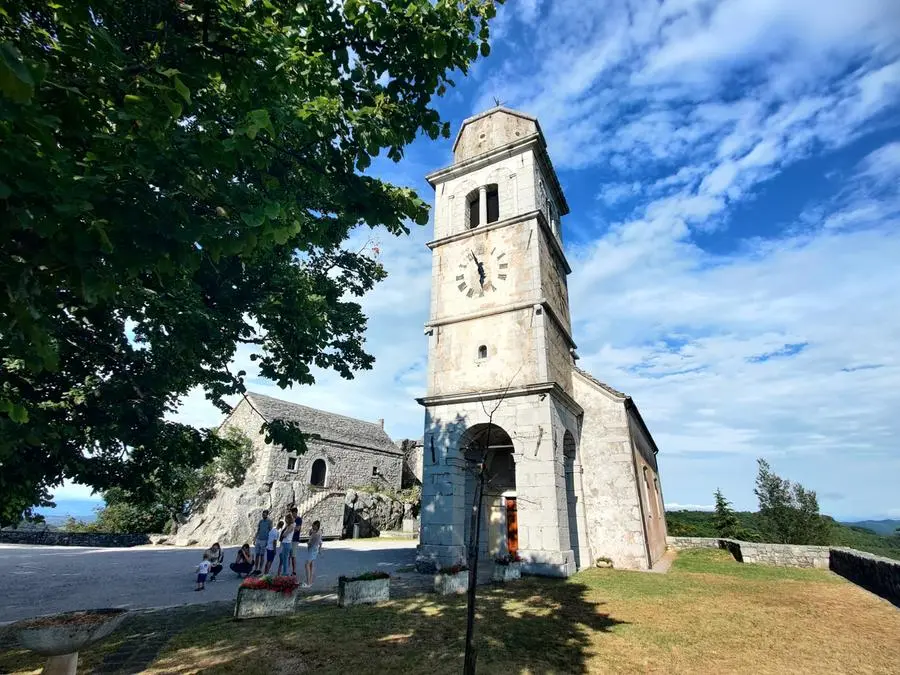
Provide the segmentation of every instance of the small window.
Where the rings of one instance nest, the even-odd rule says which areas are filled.
[[[478,347],[478,358],[481,359],[486,359],[487,357],[487,349],[486,345],[482,345]]]
[[[288,459],[287,466],[287,470],[290,471],[295,471],[297,466],[297,458],[295,457],[289,457]]]
[[[468,225],[470,229],[477,227],[480,223],[480,194],[478,190],[474,190],[470,195],[467,202],[468,208]]]
[[[377,466],[373,466],[372,471],[372,476],[375,477],[379,475],[379,471]]]
[[[486,194],[487,216],[487,223],[496,222],[499,218],[499,195],[497,185],[489,185]]]

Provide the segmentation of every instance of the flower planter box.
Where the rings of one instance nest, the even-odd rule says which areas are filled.
[[[460,594],[467,592],[469,573],[467,569],[454,574],[436,574],[434,577],[434,591],[440,595]]]
[[[505,565],[497,564],[495,563],[493,571],[493,581],[501,583],[517,580],[521,578],[521,563],[512,563]]]
[[[278,591],[263,589],[239,588],[235,606],[234,619],[243,619],[267,617],[284,615],[294,613],[297,595],[296,589],[288,594]]]
[[[390,578],[369,580],[339,580],[338,604],[342,607],[360,604],[372,604],[390,600]]]

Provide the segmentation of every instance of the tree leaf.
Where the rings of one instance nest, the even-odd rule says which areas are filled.
[[[34,90],[34,81],[20,53],[13,44],[7,42],[0,45],[0,91],[9,98],[18,103],[26,103],[31,100]]]
[[[187,86],[183,83],[179,77],[175,76],[173,80],[175,91],[182,97],[186,103],[190,104],[191,102],[190,91]]]

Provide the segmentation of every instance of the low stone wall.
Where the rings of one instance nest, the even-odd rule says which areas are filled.
[[[679,537],[667,537],[667,543],[670,549],[681,550],[692,548],[721,548],[729,551],[738,562],[793,567],[828,569],[900,607],[900,561],[890,559],[849,548],[834,548],[823,546],[776,544],[749,542],[730,539]]]
[[[149,544],[151,538],[146,534],[83,533],[48,530],[2,530],[0,534],[0,543],[15,544],[58,546],[107,547],[121,548]]]
[[[727,547],[734,554],[733,548],[737,548],[744,563],[806,568],[829,569],[830,549],[825,546],[774,544],[749,542],[730,540],[722,540],[727,542]]]
[[[695,548],[720,548],[720,539],[716,538],[686,537],[677,537],[669,536],[667,539],[667,547],[676,551]]]
[[[900,561],[894,560],[847,548],[832,548],[830,552],[830,569],[837,574],[862,587],[886,599],[900,608]]]

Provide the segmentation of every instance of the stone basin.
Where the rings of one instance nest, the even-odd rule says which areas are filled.
[[[71,612],[19,621],[11,627],[22,646],[43,656],[51,657],[72,654],[112,633],[124,620],[127,610],[111,608]]]

